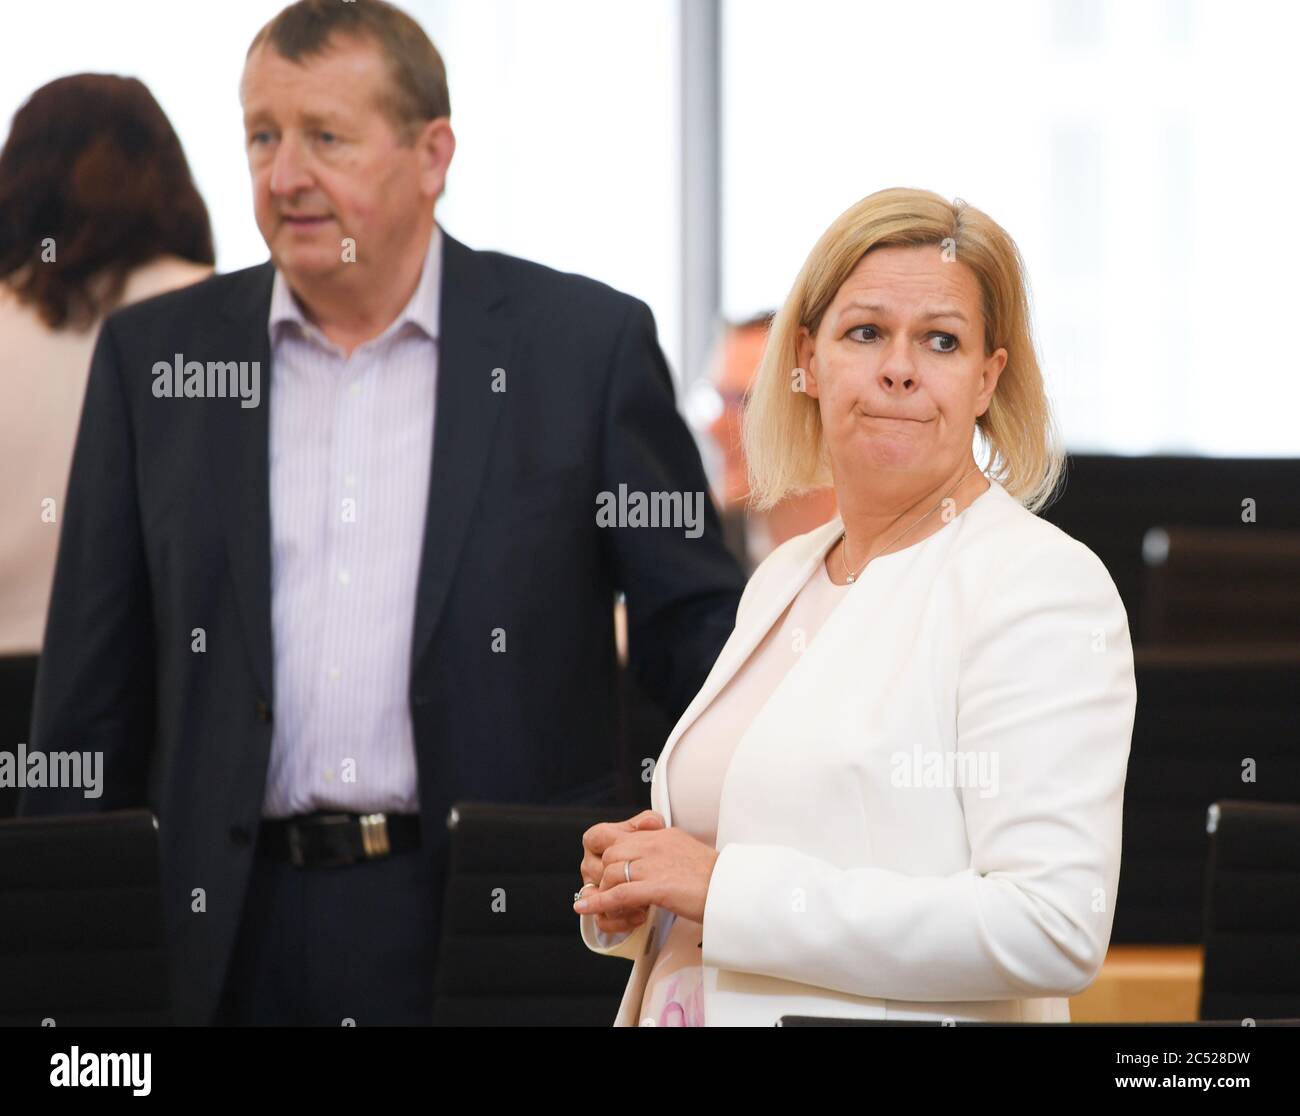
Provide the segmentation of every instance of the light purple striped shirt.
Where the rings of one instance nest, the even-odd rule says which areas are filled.
[[[415,749],[408,694],[416,594],[427,507],[437,377],[442,234],[435,225],[418,287],[404,310],[382,334],[358,347],[349,357],[304,316],[283,275],[276,270],[269,318],[272,352],[270,423],[271,579],[275,718],[263,816],[281,817],[323,809],[418,813]]]

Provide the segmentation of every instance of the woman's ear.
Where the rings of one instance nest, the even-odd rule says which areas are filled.
[[[807,327],[801,324],[796,344],[798,367],[791,372],[791,389],[795,391],[803,391],[811,398],[818,399],[818,387],[814,368],[815,360],[815,340]]]
[[[1006,348],[1000,348],[985,361],[981,376],[980,392],[977,397],[976,417],[982,416],[987,410],[999,379],[1008,359],[1008,354]]]

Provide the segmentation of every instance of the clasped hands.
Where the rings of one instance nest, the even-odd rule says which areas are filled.
[[[668,910],[682,918],[702,923],[709,884],[719,851],[676,827],[665,827],[663,816],[652,810],[647,810],[625,821],[598,823],[583,834],[584,855],[580,868],[583,883],[598,885],[585,890],[574,906],[575,913],[595,915],[597,928],[606,934],[623,933],[633,930],[647,919],[651,904]],[[625,864],[631,862],[631,882],[627,882]]]

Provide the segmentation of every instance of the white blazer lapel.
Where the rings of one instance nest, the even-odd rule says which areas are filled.
[[[784,575],[775,575],[779,579],[765,601],[755,601],[755,607],[760,609],[742,630],[738,625],[724,646],[709,676],[672,731],[655,765],[651,790],[651,808],[663,816],[666,826],[672,826],[665,777],[667,761],[674,747],[689,726],[697,719],[748,659],[806,582],[818,563],[822,561],[842,530],[842,522],[838,516],[807,535],[807,547]]]

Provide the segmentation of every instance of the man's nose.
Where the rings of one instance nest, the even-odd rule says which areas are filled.
[[[271,171],[270,186],[271,193],[276,196],[289,196],[308,188],[312,183],[299,142],[291,136],[284,136],[277,147]]]

